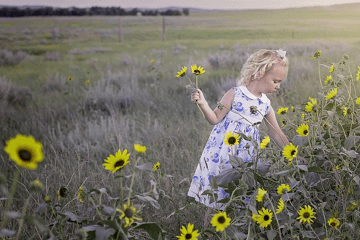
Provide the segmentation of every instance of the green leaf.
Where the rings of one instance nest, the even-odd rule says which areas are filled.
[[[359,176],[356,175],[353,179],[359,186],[360,184],[360,180]]]
[[[2,229],[0,232],[0,237],[2,238],[9,237],[15,234],[17,232],[7,229]]]
[[[350,136],[346,138],[344,142],[344,148],[348,150],[350,150],[354,147],[355,147],[357,143],[360,139],[360,136]]]
[[[238,181],[241,176],[240,172],[233,168],[229,168],[229,169],[224,170],[219,174],[218,175],[213,177],[218,185],[221,186],[227,185],[229,183],[233,181]]]
[[[276,236],[277,235],[277,231],[273,230],[268,230],[267,233],[267,237],[269,240],[273,240]]]
[[[161,239],[160,240],[164,239],[165,233],[157,223],[153,222],[148,222],[144,223],[141,223],[134,227],[136,229],[142,229],[148,233],[152,239],[157,240]]]
[[[308,172],[308,169],[306,165],[296,165],[299,169],[303,171]]]
[[[102,210],[106,215],[111,216],[114,214],[115,210],[115,209],[109,206],[104,206]]]
[[[134,195],[136,196],[134,197],[136,197],[140,200],[145,202],[149,202],[151,205],[157,209],[160,209],[160,205],[156,200],[149,196]]]
[[[99,226],[96,230],[96,240],[105,240],[107,239],[116,232],[113,228],[106,228]],[[124,240],[128,238],[125,236],[127,238],[123,238],[125,237],[123,235],[121,239],[125,239]]]
[[[245,163],[243,159],[237,156],[236,156],[229,154],[229,163],[235,168],[241,167],[241,166]]]
[[[69,220],[73,222],[78,222],[79,224],[82,220],[82,218],[69,211],[66,211],[68,212],[63,213]]]
[[[308,168],[308,172],[323,173],[325,173],[325,171],[321,168],[318,166],[312,166]]]
[[[264,182],[262,177],[258,174],[254,172],[254,176],[256,181],[258,182],[263,186],[264,186]]]
[[[281,197],[284,202],[290,200],[291,200],[291,198],[296,194],[294,193],[285,193],[287,194],[283,194]]]
[[[300,136],[296,135],[294,136],[292,141],[295,146],[299,146],[301,147],[307,144],[308,144],[308,136]]]
[[[137,166],[135,167],[141,170],[148,171],[153,171],[153,164],[151,163],[147,163],[140,165]]]

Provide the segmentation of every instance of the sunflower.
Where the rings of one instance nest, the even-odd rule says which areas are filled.
[[[333,227],[331,228],[336,228],[340,225],[340,221],[336,218],[333,217],[329,219],[327,223],[329,224],[329,226]]]
[[[307,103],[305,107],[305,111],[308,112],[315,112],[314,107],[317,103],[317,99],[310,97],[309,98],[310,101],[308,102]]]
[[[78,190],[77,197],[77,198],[82,204],[84,201],[85,193],[84,193],[86,190],[86,188],[82,186],[80,186]]]
[[[182,67],[181,71],[177,72],[176,78],[177,77],[182,77],[186,75],[187,67],[185,66],[183,67]]]
[[[356,81],[359,81],[360,79],[360,68],[358,65],[358,70],[356,78]]]
[[[43,189],[43,185],[39,180],[35,180],[31,182],[30,185],[30,189],[33,191],[41,191]]]
[[[157,171],[160,167],[160,165],[161,167],[160,162],[155,162],[157,163],[153,164],[153,169],[152,167],[153,171]]]
[[[355,101],[357,105],[360,105],[360,97],[359,97],[358,98],[357,97]]]
[[[287,125],[287,120],[283,118],[281,118],[280,121],[282,124],[281,126],[284,127]]]
[[[216,231],[224,231],[225,228],[230,225],[231,218],[229,218],[226,216],[226,212],[223,212],[221,211],[214,215],[211,221],[211,225],[214,227],[216,227]]]
[[[184,226],[180,229],[181,233],[181,235],[176,237],[181,240],[196,240],[199,238],[197,238],[200,234],[199,235],[198,230],[193,230],[194,226],[193,224],[189,223],[188,222],[187,228]]]
[[[73,79],[70,75],[68,78],[69,83],[70,81],[71,83]]]
[[[343,114],[343,116],[346,116],[350,111],[350,109],[348,107],[344,106],[342,106]]]
[[[299,135],[300,136],[308,136],[309,132],[309,126],[307,124],[303,124],[299,126],[296,131]]]
[[[123,205],[123,209],[116,209],[120,214],[119,218],[125,220],[125,226],[123,227],[127,227],[130,225],[132,225],[135,220],[137,221],[141,221],[143,220],[135,215],[140,211],[137,211],[135,207],[132,204],[128,203],[130,204],[125,204]]]
[[[329,73],[332,73],[334,70],[334,65],[331,65],[329,69]]]
[[[299,216],[297,219],[302,223],[306,223],[306,222],[310,224],[313,222],[313,217],[314,219],[317,218],[313,215],[316,215],[311,206],[308,205],[303,208],[302,206],[298,212]]]
[[[120,149],[116,152],[115,156],[111,155],[105,160],[105,164],[104,162],[103,165],[105,169],[114,173],[119,170],[123,168],[125,166],[130,162],[129,159],[130,154],[128,154],[126,148],[122,153]]]
[[[231,146],[239,144],[239,135],[235,134],[234,134],[230,131],[225,134],[225,138],[224,140],[225,144]]]
[[[261,188],[258,188],[258,192],[256,197],[256,201],[260,202],[264,201],[263,200],[264,195],[268,192],[267,191]]]
[[[153,59],[151,59],[150,62],[153,63],[156,61]]]
[[[45,202],[48,203],[52,200],[51,199],[50,196],[46,196],[45,198]]]
[[[277,189],[277,193],[281,195],[285,194],[286,193],[291,191],[291,189],[289,185],[287,184],[281,184]]]
[[[265,136],[261,143],[260,142],[260,147],[261,149],[265,149],[270,141],[270,140],[269,136]]]
[[[252,219],[258,223],[262,228],[267,227],[270,223],[271,225],[273,215],[272,211],[263,207],[261,211],[260,209],[258,212],[259,214],[255,216],[252,217]]]
[[[318,59],[321,55],[321,50],[317,50],[313,55],[311,58],[314,59]]]
[[[58,200],[62,199],[61,198],[61,197],[64,198],[68,196],[68,190],[66,186],[61,186],[59,190],[57,192],[58,196]]]
[[[147,148],[145,147],[147,146],[142,146],[139,144],[134,144],[134,148],[136,152],[141,153],[145,153]]]
[[[282,198],[280,198],[278,204],[276,211],[276,215],[277,214],[281,213],[284,209],[285,205],[284,204],[284,200],[283,202]]]
[[[85,86],[86,85],[90,84],[90,80],[86,80],[85,82]]]
[[[329,100],[336,96],[338,91],[338,90],[339,89],[335,88],[333,89],[326,94],[325,98],[328,100]]]
[[[290,108],[292,112],[295,112],[295,110],[294,106],[290,106],[292,107]]]
[[[198,66],[198,68],[196,64],[195,64],[191,66],[192,73],[196,75],[200,75],[205,73],[205,70],[202,68],[204,67]]]
[[[294,157],[296,157],[298,150],[298,146],[295,147],[291,142],[290,144],[286,145],[283,150],[282,154],[283,154],[285,158],[291,161],[292,161]]]
[[[33,170],[37,168],[37,163],[41,162],[44,158],[42,148],[42,144],[34,139],[33,136],[28,136],[17,134],[16,137],[12,138],[6,142],[6,147],[5,145],[4,150],[9,156],[18,166]]]
[[[347,209],[348,211],[352,211],[356,209],[359,205],[359,201],[357,199],[356,201],[352,201],[350,205]]]
[[[328,84],[331,79],[332,81],[332,76],[330,75],[328,75],[325,80],[325,84]]]
[[[288,109],[288,107],[281,107],[277,112],[278,115],[283,115],[287,113]]]

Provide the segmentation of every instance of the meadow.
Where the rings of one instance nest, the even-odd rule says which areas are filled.
[[[179,17],[166,17],[166,38],[162,41],[162,17],[57,17],[0,19],[0,148],[4,149],[8,140],[19,134],[32,136],[43,145],[44,159],[35,171],[17,166],[5,151],[0,151],[0,213],[2,217],[0,237],[7,239],[173,239],[181,235],[180,228],[192,222],[204,239],[357,239],[360,235],[358,228],[358,203],[360,179],[358,175],[359,105],[354,103],[360,89],[357,79],[360,63],[360,4],[349,4],[336,6],[292,9],[201,12]],[[298,154],[308,162],[290,165],[275,145],[258,155],[263,162],[270,161],[271,166],[264,175],[254,173],[252,178],[241,172],[241,182],[230,189],[238,198],[229,200],[229,214],[233,220],[227,232],[216,232],[205,219],[206,207],[185,196],[205,143],[213,126],[208,124],[186,90],[188,79],[175,77],[182,67],[196,64],[204,67],[206,73],[199,76],[199,87],[204,93],[211,107],[215,108],[224,93],[236,84],[237,78],[243,64],[251,53],[260,48],[285,50],[290,62],[288,77],[280,90],[270,97],[275,112],[282,107],[295,108],[286,115],[277,115],[279,123],[290,140],[299,147]],[[252,185],[253,179],[270,193],[263,206],[268,207],[280,197],[269,192],[276,184],[289,183],[293,192],[284,199],[288,204],[288,214],[277,218],[272,227],[259,228],[251,218],[258,206],[252,193],[259,188]],[[129,164],[116,173],[109,172],[103,167],[104,160],[119,150],[130,153]],[[124,199],[131,199],[141,220],[126,227],[118,217]],[[300,203],[311,205],[317,212],[315,226],[299,224],[296,218]],[[241,196],[252,196],[254,205],[239,216],[231,208],[230,202],[237,202]],[[296,128],[302,123],[310,125],[310,136],[299,137]],[[329,218],[340,218],[341,224],[333,229],[326,223]],[[327,91],[339,87],[338,97],[327,99]],[[146,153],[135,151],[134,144],[146,146]],[[39,180],[43,185],[40,192],[35,189],[33,180]],[[305,111],[308,104],[319,106],[316,111]],[[122,42],[118,39],[119,18],[122,26]],[[161,168],[153,172],[153,164],[158,162]],[[261,125],[262,137],[267,135],[265,128]],[[79,198],[79,187],[86,189]],[[317,50],[321,50],[321,56],[313,56]],[[334,80],[324,83],[330,74]],[[331,66],[335,66],[335,72],[328,72]],[[309,97],[318,98],[317,103],[313,102]],[[195,79],[188,71],[189,78]]]

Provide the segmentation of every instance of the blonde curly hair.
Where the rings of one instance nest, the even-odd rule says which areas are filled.
[[[274,50],[260,49],[255,52],[248,58],[243,66],[242,70],[240,72],[240,78],[237,84],[238,86],[243,85],[247,86],[250,81],[261,79],[264,75],[275,63],[279,63],[284,65],[288,69],[289,63],[289,59],[285,56],[286,52],[280,49],[278,50]]]

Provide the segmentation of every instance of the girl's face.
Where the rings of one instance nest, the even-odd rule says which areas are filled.
[[[279,63],[275,63],[264,75],[260,80],[261,82],[261,92],[265,94],[270,94],[274,92],[280,88],[280,84],[284,81],[287,75],[287,67]]]

